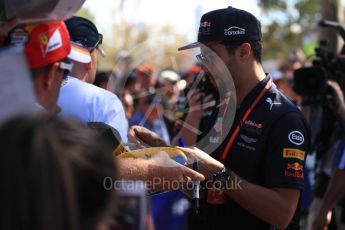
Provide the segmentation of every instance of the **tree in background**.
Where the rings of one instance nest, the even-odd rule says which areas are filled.
[[[266,52],[264,58],[268,59],[275,58],[288,58],[294,48],[302,47],[306,49],[312,41],[317,42],[317,37],[328,41],[328,49],[334,52],[339,50],[339,46],[340,44],[335,31],[331,29],[322,29],[317,26],[319,20],[324,19],[343,22],[343,8],[340,0],[294,0],[290,1],[278,0],[259,0],[259,4],[262,8],[264,14],[272,20],[271,24],[264,28],[263,34],[265,43]]]
[[[124,53],[129,54],[133,59],[133,67],[137,66],[143,63],[150,63],[158,69],[171,68],[175,69],[176,71],[185,70],[192,65],[189,52],[177,52],[177,48],[187,43],[187,39],[183,36],[177,33],[172,25],[166,25],[162,27],[158,28],[151,25],[139,24],[135,24],[131,21],[127,19],[123,12],[126,2],[125,0],[121,0],[113,4],[117,6],[113,13],[112,24],[111,36],[105,36],[102,47],[106,52],[106,56],[99,59],[99,70],[116,70],[116,61],[118,57]],[[90,11],[86,8],[82,8],[76,15],[82,16],[94,21],[94,17]]]
[[[335,30],[331,29],[322,29],[317,26],[319,20],[324,19],[343,22],[344,15],[340,0],[293,0],[289,1],[281,0],[257,0],[262,10],[264,16],[262,17],[266,22],[263,27],[264,47],[265,47],[264,60],[271,59],[285,59],[289,58],[296,48],[302,48],[308,57],[314,53],[314,49],[319,38],[327,40],[329,50],[336,51],[342,43],[337,37]],[[100,63],[99,68],[105,70],[110,70],[114,68],[117,56],[125,51],[132,55],[136,64],[143,62],[148,62],[160,68],[172,67],[176,70],[184,69],[190,65],[190,59],[185,66],[181,66],[188,58],[185,56],[192,53],[184,52],[180,53],[176,51],[180,45],[186,43],[186,38],[178,34],[172,26],[168,25],[161,28],[156,28],[151,25],[137,24],[133,24],[124,14],[124,8],[126,5],[127,0],[121,0],[113,3],[118,5],[113,13],[111,36],[105,37],[103,47],[107,52],[106,58],[100,58]],[[95,18],[86,8],[82,8],[78,14],[92,20]]]
[[[84,7],[83,7],[75,14],[78,16],[86,18],[93,22],[94,22],[95,17],[94,16],[90,11],[90,10]]]
[[[333,21],[337,21],[341,23],[344,23],[344,9],[341,4],[341,0],[320,0],[321,2],[321,11],[322,19],[330,20]],[[339,51],[340,46],[343,44],[343,40],[338,36],[335,35],[335,31],[331,29],[322,29],[320,38],[328,41],[328,47],[334,52]]]

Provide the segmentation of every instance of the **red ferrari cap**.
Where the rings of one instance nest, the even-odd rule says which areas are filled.
[[[35,24],[30,24],[15,29],[10,36],[11,36],[11,44],[24,44],[24,47],[28,62],[29,68],[38,68],[46,66],[62,60],[68,58],[81,63],[88,63],[91,61],[91,57],[88,51],[75,46],[71,47],[70,37],[66,26],[63,21],[58,21],[54,22],[51,22]]]

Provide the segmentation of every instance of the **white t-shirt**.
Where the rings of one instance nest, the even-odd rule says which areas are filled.
[[[128,122],[125,116],[123,105],[116,95],[108,91],[88,83],[82,81],[76,78],[69,76],[65,84],[61,88],[58,103],[62,110],[61,113],[62,116],[72,117],[86,123],[89,122],[103,122],[115,128],[120,134],[123,142],[127,143]]]

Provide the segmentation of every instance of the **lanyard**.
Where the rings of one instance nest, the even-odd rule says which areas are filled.
[[[272,78],[269,79],[269,80],[258,96],[247,110],[241,120],[237,125],[226,146],[225,150],[221,153],[220,157],[220,161],[223,163],[224,163],[232,146],[233,146],[234,142],[240,131],[242,124],[247,120],[249,116],[252,112],[260,100],[273,84]]]

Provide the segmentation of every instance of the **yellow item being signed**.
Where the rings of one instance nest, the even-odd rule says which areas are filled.
[[[178,162],[182,164],[184,164],[187,162],[187,158],[185,154],[180,150],[176,148],[172,147],[153,147],[149,148],[139,149],[127,152],[123,152],[116,157],[123,158],[141,158],[148,159],[152,156],[158,153],[163,152],[164,152],[169,155],[169,157]]]

